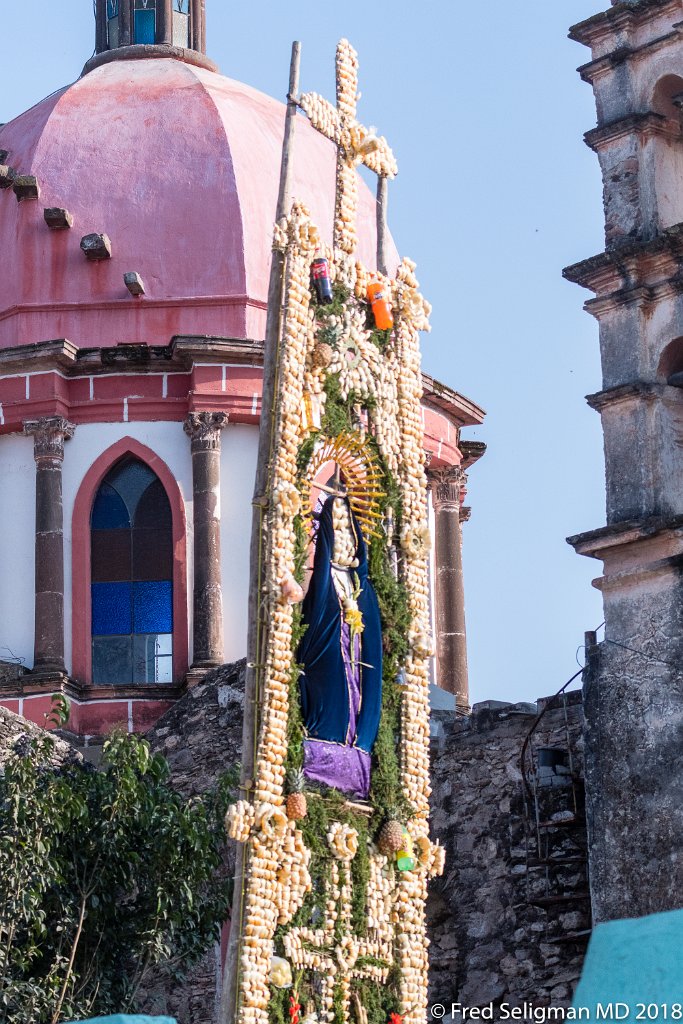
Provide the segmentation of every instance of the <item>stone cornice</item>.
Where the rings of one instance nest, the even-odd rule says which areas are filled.
[[[667,535],[679,534],[683,532],[683,515],[666,517],[657,516],[636,520],[630,520],[608,525],[598,529],[570,536],[566,540],[578,554],[601,559],[607,553],[628,545]]]
[[[468,440],[460,440],[459,447],[463,457],[462,468],[467,469],[476,463],[486,453],[487,447],[486,443],[478,441]]]
[[[484,420],[486,412],[472,401],[448,386],[438,381],[424,372],[422,376],[424,392],[423,398],[428,403],[451,416],[460,426],[480,425]]]
[[[679,29],[675,26],[673,30],[650,40],[646,43],[636,47],[626,45],[618,46],[613,50],[579,67],[578,71],[583,81],[591,85],[598,76],[634,58],[638,58],[652,49],[661,47],[667,42],[677,40],[679,36]]]
[[[623,239],[616,245],[604,252],[564,268],[563,278],[591,290],[601,297],[608,297],[619,304],[640,297],[652,297],[647,295],[639,296],[631,294],[636,290],[643,287],[652,288],[676,279],[676,286],[679,287],[683,264],[683,222],[663,230],[653,239]]]
[[[79,348],[67,339],[59,339],[0,350],[0,376],[57,370],[67,377],[107,375],[113,372],[136,373],[186,371],[199,364],[227,362],[249,366],[261,366],[263,361],[263,342],[259,340],[195,335],[173,337],[168,345],[152,346],[131,343],[102,348]],[[471,400],[423,372],[424,401],[450,417],[457,426],[480,425],[484,420],[486,412]]]
[[[619,32],[627,32],[647,18],[656,10],[663,10],[670,6],[673,13],[680,9],[680,0],[641,0],[637,3],[624,1],[614,4],[609,10],[598,13],[572,26],[569,31],[569,38],[587,46],[594,46],[600,39]]]
[[[164,44],[134,44],[127,46],[104,51],[95,55],[88,60],[81,73],[81,78],[100,66],[116,61],[167,58],[178,60],[214,72],[219,72],[218,66],[205,55],[195,50]]]
[[[652,401],[663,396],[666,386],[658,383],[641,381],[637,381],[620,385],[586,396],[587,404],[593,409],[599,412],[609,406],[637,399]]]
[[[585,144],[595,152],[625,137],[635,135],[645,138],[657,135],[673,138],[680,138],[680,126],[674,124],[666,117],[653,111],[636,113],[590,130],[584,134]]]

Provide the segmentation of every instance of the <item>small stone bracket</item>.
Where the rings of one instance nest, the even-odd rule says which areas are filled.
[[[69,229],[73,226],[74,220],[73,216],[67,210],[59,208],[46,208],[44,211],[44,218],[46,223],[51,230],[58,230]]]
[[[83,252],[88,259],[92,261],[97,261],[110,259],[112,254],[111,242],[109,238],[106,234],[92,233],[84,236],[81,240],[80,245]]]
[[[0,162],[0,189],[7,189],[12,187],[16,177],[16,173],[15,169]]]
[[[145,294],[145,290],[144,283],[139,273],[135,272],[126,272],[124,275],[124,282],[130,294],[137,297]]]
[[[40,187],[37,177],[30,175],[16,175],[13,182],[12,187],[18,202],[29,200],[37,200],[40,196]]]

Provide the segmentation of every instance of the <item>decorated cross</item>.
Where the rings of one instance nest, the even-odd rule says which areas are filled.
[[[316,93],[301,94],[299,104],[315,129],[337,145],[337,160],[334,237],[334,248],[350,256],[355,252],[357,242],[356,221],[358,198],[355,165],[362,163],[381,178],[394,178],[398,172],[396,160],[385,138],[376,136],[373,130],[365,127],[356,120],[358,93],[358,55],[346,39],[341,39],[336,50],[336,107]]]
[[[371,884],[368,891],[367,920],[367,936],[357,937],[352,932],[351,911],[352,890],[351,877],[351,861],[356,852],[357,833],[348,826],[337,824],[328,837],[335,855],[332,867],[323,928],[293,928],[286,933],[284,940],[285,952],[295,970],[306,968],[318,975],[322,1002],[328,1021],[334,1020],[335,988],[339,987],[343,1019],[348,1020],[352,994],[352,982],[356,979],[368,979],[384,984],[393,961],[391,911],[391,883],[382,877],[386,857],[374,855],[370,859]]]

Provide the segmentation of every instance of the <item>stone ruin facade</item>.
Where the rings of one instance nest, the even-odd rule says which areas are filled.
[[[602,575],[594,582],[604,597],[605,637],[589,636],[585,680],[586,772],[592,903],[596,921],[641,915],[680,907],[683,897],[683,532],[683,292],[680,281],[683,240],[683,5],[680,0],[613,2],[611,8],[573,27],[570,36],[590,49],[590,60],[578,70],[595,92],[598,123],[585,137],[601,163],[605,214],[605,251],[566,269],[565,276],[593,292],[585,307],[599,323],[602,370],[602,388],[586,400],[601,415],[606,463],[606,526],[568,538],[578,552],[602,561]]]

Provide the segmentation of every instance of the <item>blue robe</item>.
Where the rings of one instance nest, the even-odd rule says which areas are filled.
[[[332,509],[334,498],[326,500],[320,515],[312,578],[302,606],[303,621],[307,626],[297,653],[298,662],[303,666],[300,682],[303,721],[309,737],[335,743],[355,746],[371,754],[377,735],[381,711],[382,693],[382,642],[380,613],[376,594],[368,576],[367,550],[360,527],[346,499],[356,543],[357,574],[361,589],[358,605],[363,617],[364,628],[360,638],[360,697],[355,736],[348,736],[350,715],[348,686],[342,649],[342,610],[331,572],[334,544]]]

